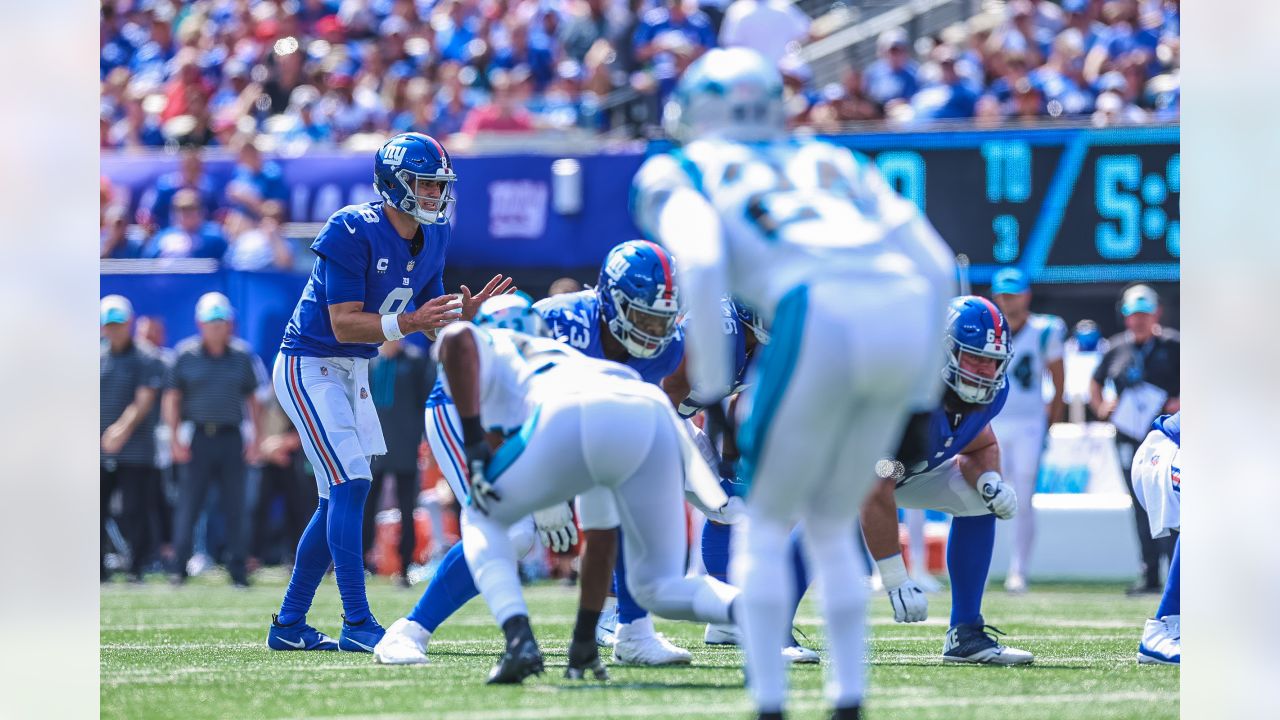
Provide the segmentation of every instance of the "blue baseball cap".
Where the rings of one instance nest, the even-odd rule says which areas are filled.
[[[196,321],[203,323],[218,321],[229,321],[234,319],[234,311],[227,297],[221,293],[215,292],[203,294],[196,305]]]
[[[1025,273],[1016,267],[1005,267],[996,272],[993,277],[991,290],[993,295],[1008,294],[1019,294],[1029,291],[1030,284]]]
[[[1127,317],[1136,313],[1155,313],[1159,304],[1158,293],[1148,285],[1136,285],[1126,290],[1122,297],[1121,311],[1123,316]]]
[[[127,323],[133,318],[133,309],[129,300],[122,295],[112,294],[102,298],[100,302],[100,326],[116,323]]]

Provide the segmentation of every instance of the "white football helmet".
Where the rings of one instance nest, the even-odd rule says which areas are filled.
[[[532,299],[525,293],[519,291],[500,295],[485,300],[478,310],[473,322],[478,327],[505,329],[540,337],[549,337],[551,333],[540,313],[534,309]]]
[[[682,144],[698,138],[713,137],[746,142],[771,140],[784,134],[787,115],[783,100],[783,84],[779,71],[756,51],[741,47],[710,50],[690,66],[681,78],[664,109],[663,124],[668,134]]]

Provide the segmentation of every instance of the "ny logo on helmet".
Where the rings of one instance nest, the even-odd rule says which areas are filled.
[[[402,164],[406,153],[407,148],[400,145],[391,145],[384,148],[383,155],[384,160],[389,166],[396,167]]]

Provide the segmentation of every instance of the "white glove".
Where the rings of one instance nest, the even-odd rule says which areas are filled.
[[[714,522],[727,525],[731,525],[738,522],[742,519],[745,508],[745,504],[741,497],[734,496],[730,496],[725,504],[717,510],[705,513],[706,517]]]
[[[1010,519],[1017,513],[1017,498],[1013,487],[1003,483],[1001,476],[995,472],[986,472],[978,478],[977,489],[985,505],[1000,519]]]
[[[901,554],[888,558],[876,561],[883,584],[894,612],[895,621],[901,623],[919,622],[928,619],[928,599],[922,588],[908,576]]]
[[[568,503],[560,503],[554,506],[532,513],[540,539],[543,545],[556,552],[564,552],[570,549],[578,540],[577,528],[574,522],[572,509]]]

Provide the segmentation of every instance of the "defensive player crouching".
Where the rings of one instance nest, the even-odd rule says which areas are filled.
[[[1147,436],[1136,452],[1131,468],[1135,496],[1147,513],[1153,539],[1164,537],[1173,532],[1180,532],[1180,412],[1157,418]],[[1165,588],[1154,618],[1147,620],[1137,654],[1139,664],[1167,664],[1180,665],[1180,538],[1179,534],[1168,570]]]
[[[686,434],[666,396],[632,369],[615,363],[588,358],[561,343],[502,330],[485,331],[465,322],[447,329],[433,348],[460,417],[471,484],[470,502],[463,512],[463,541],[468,567],[506,637],[506,651],[490,675],[489,683],[516,683],[543,670],[543,658],[531,629],[507,528],[536,509],[556,505],[595,488],[604,488],[614,499],[624,532],[634,540],[623,547],[630,571],[628,583],[638,602],[667,618],[728,623],[738,590],[708,577],[684,578],[683,500],[686,477],[692,487],[700,487],[709,507],[721,507],[727,500]],[[594,638],[569,645],[569,672],[603,674]],[[497,447],[495,435],[484,433],[485,426],[508,426],[523,417],[519,431]]]
[[[383,200],[344,207],[331,217],[311,247],[317,256],[309,279],[286,329],[273,374],[276,396],[300,435],[305,453],[316,472],[319,506],[300,538],[289,586],[268,633],[267,646],[274,650],[328,650],[371,651],[385,632],[370,612],[365,591],[362,536],[364,506],[370,486],[372,457],[387,452],[369,387],[368,364],[382,341],[417,332],[429,334],[460,317],[471,318],[487,295],[504,290],[510,282],[496,278],[474,298],[464,286],[461,300],[444,293],[442,276],[456,176],[448,154],[434,139],[419,133],[403,133],[390,139],[376,152],[374,186]],[[343,627],[338,643],[305,622],[318,585],[332,561],[344,611]]]
[[[1001,645],[992,634],[1001,631],[985,624],[980,608],[993,553],[996,518],[1009,519],[1017,513],[1017,500],[1014,490],[1000,479],[1000,447],[989,423],[999,413],[1007,398],[1006,370],[1012,356],[1007,322],[994,304],[984,298],[964,295],[951,302],[947,329],[948,353],[942,406],[932,412],[915,415],[910,422],[898,455],[907,466],[885,460],[876,471],[884,479],[862,507],[863,534],[878,566],[897,622],[917,622],[927,619],[927,595],[909,578],[899,549],[897,507],[938,510],[953,515],[947,549],[947,562],[951,585],[952,613],[943,653],[944,663],[1031,664],[1032,653]]]
[[[444,621],[479,593],[466,562],[464,543],[455,543],[445,555],[423,594],[409,614],[393,623],[374,649],[375,662],[396,665],[428,663],[427,652],[431,636]],[[460,505],[465,506],[469,500],[470,488],[463,451],[462,426],[457,410],[443,383],[443,374],[438,372],[436,384],[427,401],[425,413],[426,434],[433,454]],[[559,503],[510,525],[508,537],[517,558],[523,557],[533,547],[536,533],[547,547],[559,552],[568,551],[577,541],[577,530],[570,505]],[[473,322],[477,327],[509,330],[539,337],[550,335],[542,318],[533,308],[530,298],[521,292],[491,298],[482,305]],[[503,437],[518,430],[518,423],[513,427],[487,426],[486,430]]]

